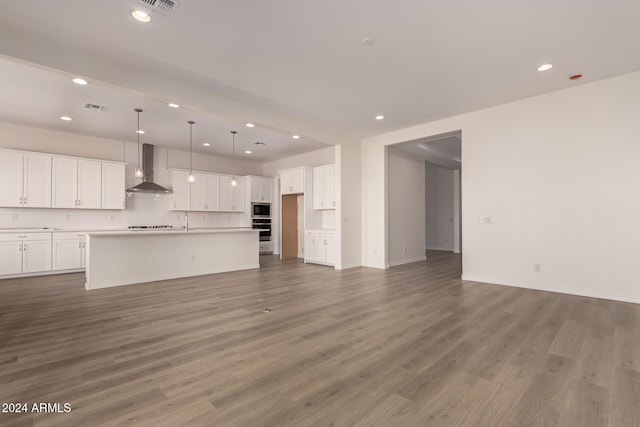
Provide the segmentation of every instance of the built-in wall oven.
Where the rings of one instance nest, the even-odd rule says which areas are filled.
[[[254,218],[252,221],[252,228],[259,230],[260,234],[259,237],[261,242],[264,241],[272,241],[271,230],[271,219],[263,218]]]
[[[259,230],[259,239],[260,253],[273,253],[272,231],[271,212],[271,205],[267,203],[252,203],[252,228]]]

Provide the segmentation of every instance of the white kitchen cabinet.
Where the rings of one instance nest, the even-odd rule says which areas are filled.
[[[281,188],[281,194],[291,194],[304,193],[304,168],[298,168],[294,169],[288,170],[280,172]]]
[[[0,233],[0,275],[28,273],[51,271],[51,233]]]
[[[86,267],[86,239],[84,235],[76,232],[53,233],[52,244],[52,270],[64,270],[81,269]]]
[[[189,211],[191,206],[190,203],[190,197],[191,185],[188,181],[189,171],[176,170],[171,173],[172,178],[173,198],[173,206],[172,210]]]
[[[22,241],[0,241],[0,275],[5,275],[22,274],[22,253],[21,249],[22,245]]]
[[[334,165],[332,164],[313,168],[313,208],[317,210],[320,209],[336,209],[335,192],[335,172]]]
[[[0,207],[39,207],[46,208],[51,207],[51,156],[47,155],[9,150],[0,150],[0,183]]]
[[[245,212],[245,178],[236,176],[237,185],[235,186],[231,185],[233,176],[220,175],[220,189],[219,193],[220,197],[220,203],[219,210],[227,212]]]
[[[219,211],[219,195],[220,177],[214,174],[194,173],[195,181],[191,185],[190,211]]]
[[[95,160],[90,160],[53,156],[52,161],[52,207],[57,208],[82,209],[100,209],[102,198],[102,162]]]
[[[336,236],[335,231],[311,230],[305,230],[305,262],[310,263],[316,263],[326,265],[335,265],[337,257]]]
[[[101,209],[125,209],[125,165],[121,163],[116,163],[102,162],[102,192]]]
[[[273,195],[273,178],[257,177],[249,177],[250,187],[250,201],[260,203],[272,203]]]

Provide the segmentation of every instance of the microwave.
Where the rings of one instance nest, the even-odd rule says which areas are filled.
[[[261,218],[259,217],[266,218],[270,218],[271,216],[271,205],[267,203],[252,203],[252,217],[255,218]]]

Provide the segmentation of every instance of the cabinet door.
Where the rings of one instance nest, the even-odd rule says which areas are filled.
[[[307,262],[315,262],[317,261],[315,252],[315,240],[314,236],[310,235],[305,235],[304,253],[305,255],[304,257]]]
[[[77,160],[68,158],[54,156],[52,160],[52,207],[57,208],[77,208],[78,164]]]
[[[83,250],[82,246],[84,242],[84,239],[71,239],[69,240],[53,240],[52,245],[52,250],[53,254],[52,261],[52,270],[63,270],[83,268]]]
[[[102,168],[101,193],[102,197],[101,206],[102,209],[125,209],[125,164],[107,163],[102,163]]]
[[[313,209],[323,209],[324,181],[324,167],[317,167],[313,169]]]
[[[233,186],[231,185],[232,177],[228,176],[219,176],[219,207],[220,211],[231,211],[232,209],[233,198],[232,194],[233,190],[232,191]]]
[[[51,240],[45,241],[27,241],[23,242],[23,273],[50,271],[51,269]]]
[[[237,186],[232,186],[232,201],[231,210],[235,212],[245,212],[245,181],[244,177],[236,177]]]
[[[334,236],[327,235],[324,240],[325,244],[325,262],[328,264],[335,265],[337,257],[336,240]]]
[[[188,181],[189,172],[184,171],[174,171],[172,174],[173,196],[173,210],[187,211],[190,210],[190,189],[191,185]]]
[[[8,242],[0,242],[0,275],[17,274],[22,273],[22,243],[19,241],[10,241]]]
[[[218,175],[207,174],[205,177],[205,207],[207,211],[220,211],[220,199],[219,195],[220,189],[220,176]]]
[[[322,207],[325,209],[335,209],[336,204],[335,201],[335,184],[334,165],[329,165],[324,167],[323,174],[323,186]]]
[[[296,169],[291,172],[291,183],[292,193],[304,193],[304,169]]]
[[[84,209],[101,209],[102,189],[102,164],[100,161],[78,160],[78,198],[77,207]]]
[[[269,178],[262,178],[261,181],[262,187],[261,185],[262,191],[261,190],[262,197],[262,202],[268,203],[272,203],[273,199],[273,180]]]
[[[250,198],[251,202],[263,202],[262,186],[262,182],[263,183],[261,178],[250,178]]]
[[[290,194],[294,193],[293,183],[292,178],[292,171],[289,171],[281,173],[280,177],[281,185],[281,194]]]
[[[317,262],[319,262],[324,263],[326,259],[326,241],[324,236],[314,236],[315,243],[314,247],[315,253],[315,258]]]
[[[86,268],[86,238],[83,238],[80,243],[81,243],[81,268]]]
[[[190,184],[191,188],[190,199],[190,211],[202,211],[206,210],[205,204],[206,206],[205,197],[206,190],[205,181],[206,175],[198,173],[194,173],[194,182]]]
[[[23,154],[9,151],[0,151],[0,206],[5,207],[20,207],[22,202],[23,182]]]
[[[52,207],[51,200],[51,185],[52,157],[48,155],[30,154],[24,154],[23,193],[23,207],[35,207],[48,208]]]

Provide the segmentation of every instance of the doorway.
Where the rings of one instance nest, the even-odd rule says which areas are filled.
[[[299,252],[299,237],[298,239],[299,229],[298,198],[303,196],[295,194],[289,195],[282,195],[282,205],[281,209],[282,213],[281,250],[281,260],[291,259],[298,258]]]

